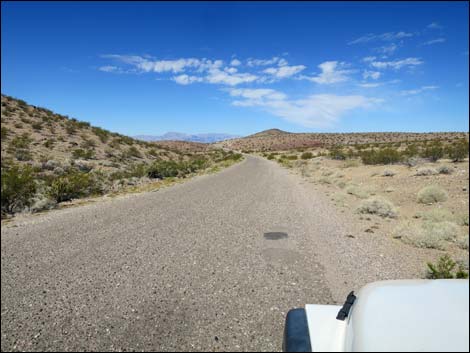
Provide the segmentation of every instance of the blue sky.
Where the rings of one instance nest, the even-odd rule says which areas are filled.
[[[467,2],[404,2],[394,3],[296,2],[179,3],[119,2],[81,2],[71,3],[49,2],[2,2],[2,92],[114,131],[130,135],[163,133],[169,131],[192,133],[221,132],[244,135],[270,128],[278,128],[294,132],[425,131],[468,131],[469,100],[468,61],[469,8]]]

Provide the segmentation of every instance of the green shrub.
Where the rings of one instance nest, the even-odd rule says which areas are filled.
[[[301,154],[301,159],[305,160],[313,158],[313,154],[310,152],[305,152]]]
[[[419,191],[417,197],[417,202],[425,204],[429,204],[446,201],[448,197],[448,195],[446,191],[435,185],[425,187]]]
[[[446,152],[448,154],[449,158],[453,160],[455,162],[459,162],[464,160],[469,154],[469,146],[468,142],[464,139],[459,141],[458,141],[447,147]]]
[[[1,126],[1,140],[2,140],[6,139],[9,133],[9,129],[7,127]]]
[[[31,124],[32,128],[37,131],[43,130],[42,129],[42,123],[38,122],[35,122]]]
[[[430,161],[435,162],[440,159],[444,156],[444,149],[441,142],[439,141],[434,141],[431,145],[427,146],[423,152],[423,157],[428,158],[429,158]]]
[[[132,158],[130,157],[138,158],[142,158],[142,154],[140,152],[135,146],[132,146],[128,148],[128,149],[125,153],[126,158]]]
[[[2,213],[13,213],[26,207],[31,205],[34,196],[36,192],[36,185],[32,168],[28,166],[21,167],[16,165],[14,165],[7,169],[2,169],[1,174],[1,205]]]
[[[157,178],[161,179],[170,177],[174,177],[181,176],[181,170],[182,166],[180,163],[173,161],[159,161],[154,163],[148,168],[147,173],[148,178]]]
[[[402,156],[398,150],[391,148],[383,148],[385,149],[375,150],[362,151],[360,155],[363,163],[367,165],[384,164],[391,164],[400,162],[402,160]]]
[[[50,149],[54,146],[55,140],[53,139],[48,139],[44,142],[44,146],[49,149]]]
[[[109,139],[110,135],[110,132],[104,129],[97,127],[93,127],[92,130],[97,137],[99,138],[102,143],[106,143]]]
[[[468,272],[463,269],[461,265],[455,270],[457,263],[452,260],[449,255],[445,255],[440,257],[437,264],[427,263],[427,273],[426,277],[429,279],[455,279],[453,278],[462,279],[468,279]]]
[[[267,158],[268,160],[272,160],[275,159],[277,154],[273,153],[272,153],[268,155]]]
[[[75,159],[85,159],[85,160],[89,159],[93,159],[95,155],[95,153],[93,150],[89,149],[85,150],[80,148],[72,151],[72,157]]]
[[[329,149],[329,153],[328,154],[331,159],[338,160],[345,160],[347,157],[346,153],[343,150],[340,146],[334,146]]]
[[[47,194],[58,203],[93,194],[100,193],[100,190],[98,185],[90,173],[85,173],[73,171],[65,175],[58,177],[52,181]]]
[[[349,185],[345,190],[347,193],[363,199],[367,198],[369,195],[369,193],[358,186],[356,185]]]

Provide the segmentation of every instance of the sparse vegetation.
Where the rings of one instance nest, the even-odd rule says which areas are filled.
[[[456,270],[457,263],[447,254],[440,257],[436,264],[430,263],[427,264],[427,273],[426,277],[429,279],[468,279],[468,271],[464,270],[462,265],[458,265]]]
[[[433,185],[425,187],[419,191],[417,197],[417,201],[420,203],[427,204],[431,204],[439,202],[442,202],[447,200],[448,196],[447,192],[438,186],[436,185]]]
[[[366,200],[362,201],[356,211],[360,213],[373,214],[383,217],[390,218],[395,218],[398,216],[398,212],[394,205],[389,201],[383,198],[379,197],[373,197]]]
[[[2,166],[1,175],[1,204],[2,214],[6,213],[11,214],[22,210],[26,207],[31,205],[36,189],[36,185],[32,168],[29,166],[23,166],[13,165],[4,169]]]

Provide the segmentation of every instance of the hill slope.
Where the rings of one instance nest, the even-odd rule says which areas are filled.
[[[468,138],[468,133],[456,132],[422,133],[403,133],[391,132],[369,133],[291,133],[276,129],[271,129],[242,138],[233,139],[216,143],[215,146],[233,150],[248,151],[280,151],[293,149],[340,145],[349,145],[379,143],[390,143],[434,140],[456,140],[464,138]]]
[[[226,152],[206,144],[186,143],[167,143],[157,144],[138,140],[93,126],[88,123],[54,113],[48,109],[32,106],[21,100],[1,95],[1,158],[2,184],[2,215],[25,210],[37,210],[53,207],[56,203],[95,194],[101,194],[120,190],[128,185],[136,185],[149,182],[153,179],[163,179],[171,177],[184,177],[189,174],[220,166],[224,166],[238,160],[241,156]]]

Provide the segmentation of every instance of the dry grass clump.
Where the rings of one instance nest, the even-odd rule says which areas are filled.
[[[382,176],[387,177],[392,177],[397,174],[394,171],[390,170],[385,170],[382,174]]]
[[[437,171],[435,169],[429,168],[420,168],[416,171],[415,175],[418,176],[428,176],[437,174]]]
[[[390,201],[380,197],[373,197],[366,200],[362,201],[358,208],[357,207],[357,212],[362,213],[371,214],[375,214],[382,217],[387,218],[395,218],[398,216],[398,212],[395,206]]]
[[[447,221],[440,222],[424,221],[422,225],[407,223],[401,225],[395,229],[393,236],[396,238],[400,239],[404,242],[420,248],[429,248],[442,250],[446,248],[446,242],[455,242],[462,237],[461,231],[455,223]]]
[[[419,191],[417,196],[417,200],[419,203],[428,204],[432,204],[434,203],[446,201],[448,199],[448,195],[446,191],[436,185],[432,185],[425,187]]]
[[[430,211],[425,212],[420,214],[421,218],[426,221],[439,222],[448,221],[452,222],[455,221],[455,217],[449,210],[441,208],[437,208]]]
[[[345,190],[348,194],[353,195],[359,198],[365,199],[365,198],[369,197],[369,193],[358,186],[353,184],[354,185],[349,185]]]
[[[452,173],[453,172],[452,169],[447,166],[443,165],[444,166],[440,166],[437,170],[438,173],[441,174],[445,174],[447,175]]]

